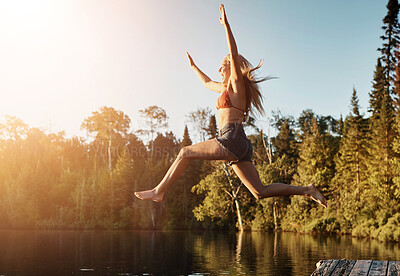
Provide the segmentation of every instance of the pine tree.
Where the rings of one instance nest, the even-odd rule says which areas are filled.
[[[298,126],[300,129],[300,140],[302,140],[304,136],[310,133],[311,132],[310,128],[311,129],[312,120],[316,117],[314,113],[311,109],[307,109],[303,111],[302,112],[297,121]]]
[[[338,123],[338,133],[341,138],[343,136],[344,124],[343,118],[341,113]]]
[[[387,90],[385,90],[385,79],[384,70],[382,66],[381,61],[382,60],[378,59],[374,75],[374,79],[372,83],[373,84],[373,88],[371,92],[369,93],[370,99],[369,101],[370,105],[369,111],[371,112],[373,116],[375,116],[379,117],[379,115],[382,104],[383,99],[387,93]]]
[[[313,183],[325,196],[328,200],[331,198],[330,183],[334,173],[334,167],[333,158],[334,152],[327,144],[326,136],[322,134],[316,118],[314,116],[311,120],[308,130],[305,129],[306,133],[303,134],[303,140],[299,149],[299,159],[297,168],[297,172],[294,177],[292,184],[300,186],[305,186]],[[292,221],[296,221],[297,225],[304,223],[309,223],[311,218],[315,212],[322,212],[322,210],[313,208],[315,203],[302,197],[291,197],[291,204],[282,222],[283,228],[296,230]],[[320,213],[315,216],[320,216],[323,214]]]
[[[185,126],[184,133],[182,141],[180,143],[180,147],[182,148],[186,146],[192,145],[192,140],[190,139],[189,132],[186,124]]]
[[[369,119],[370,123],[369,136],[367,165],[368,175],[368,184],[370,195],[377,204],[377,207],[387,208],[390,200],[392,196],[390,192],[392,189],[394,172],[390,162],[394,155],[392,145],[394,137],[393,122],[393,111],[390,97],[387,93],[382,100],[380,109],[378,115],[374,115]]]
[[[396,116],[400,116],[400,55],[398,47],[396,50],[395,56],[396,54],[396,63],[394,80],[393,95],[393,102],[395,113]]]
[[[321,133],[316,118],[313,118],[310,126],[310,133],[306,133],[305,137],[300,146],[299,161],[297,169],[297,173],[294,177],[294,182],[298,185],[306,186],[304,185],[315,184],[321,191],[326,193],[329,189],[329,182],[333,175],[333,161],[332,150],[327,146],[325,137]]]
[[[388,12],[383,20],[384,26],[381,28],[386,32],[381,37],[383,41],[383,47],[378,49],[382,55],[377,64],[374,77],[373,86],[370,96],[370,111],[372,111],[372,115],[369,119],[370,124],[369,135],[368,152],[369,156],[366,163],[368,174],[368,195],[369,199],[377,203],[375,208],[388,209],[388,205],[393,197],[393,182],[394,172],[391,161],[394,157],[393,144],[395,133],[393,126],[394,116],[394,100],[392,95],[396,88],[395,77],[395,71],[397,63],[396,58],[398,55],[397,50],[399,46],[399,26],[398,19],[399,5],[397,0],[389,0],[387,7]]]
[[[366,156],[365,142],[366,136],[366,121],[360,113],[358,97],[355,89],[353,89],[353,93],[351,99],[351,112],[344,122],[343,132],[343,136],[340,142],[340,146],[338,154],[335,158],[336,170],[335,178],[333,182],[335,185],[335,190],[334,195],[338,197],[335,202],[340,205],[339,207],[345,218],[348,222],[354,222],[357,215],[356,209],[359,211],[362,206],[360,203],[360,194],[362,191],[362,183],[366,178],[366,168],[365,164]]]
[[[274,150],[274,158],[276,163],[283,164],[279,167],[284,170],[280,172],[281,177],[280,182],[291,183],[294,174],[296,170],[298,157],[298,147],[294,132],[291,127],[290,118],[284,118],[281,123],[278,127],[279,131],[278,135],[272,139],[272,143]]]
[[[288,118],[284,118],[283,122],[278,128],[279,132],[278,134],[272,141],[274,149],[274,155],[278,157],[285,155],[291,158],[296,159],[298,158],[297,144],[293,130],[290,125],[290,122]]]
[[[396,52],[399,46],[399,42],[400,38],[399,36],[400,30],[399,22],[398,21],[399,5],[397,0],[389,0],[387,6],[388,12],[383,21],[384,24],[382,28],[384,31],[384,35],[380,36],[383,41],[383,47],[378,49],[382,55],[381,60],[383,63],[383,69],[385,84],[385,88],[389,93],[392,92],[392,86],[394,82],[395,69],[397,64],[396,57]]]

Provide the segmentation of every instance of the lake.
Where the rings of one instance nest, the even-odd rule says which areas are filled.
[[[347,236],[305,235],[294,233],[275,233],[253,232],[236,233],[232,232],[161,231],[7,231],[0,231],[0,275],[297,275],[310,275],[315,268],[315,263],[322,259],[357,259],[400,260],[400,246],[396,244],[385,244],[374,240],[358,239]]]

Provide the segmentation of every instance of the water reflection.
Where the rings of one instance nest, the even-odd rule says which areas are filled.
[[[0,231],[0,275],[167,275],[310,275],[319,259],[359,259],[400,260],[400,249],[398,244],[384,244],[374,240],[362,240],[344,236],[304,235],[293,233],[233,232],[187,232],[111,231]]]

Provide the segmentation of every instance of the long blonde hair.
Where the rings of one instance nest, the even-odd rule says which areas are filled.
[[[257,66],[253,67],[249,61],[239,54],[238,57],[240,65],[240,69],[244,79],[246,94],[246,109],[245,116],[247,117],[249,115],[249,111],[254,117],[258,114],[262,116],[266,113],[263,107],[263,96],[259,88],[258,83],[274,78],[269,76],[262,78],[257,78],[257,75],[255,71],[261,67],[263,63],[262,59]],[[230,56],[229,54],[224,58],[230,60]]]

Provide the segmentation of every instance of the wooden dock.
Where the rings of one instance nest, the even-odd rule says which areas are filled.
[[[317,268],[311,275],[314,276],[320,275],[329,276],[353,276],[357,275],[372,276],[384,275],[391,276],[400,276],[400,261],[386,261],[364,260],[339,260],[335,259],[333,260],[328,260],[320,261],[316,264]]]

